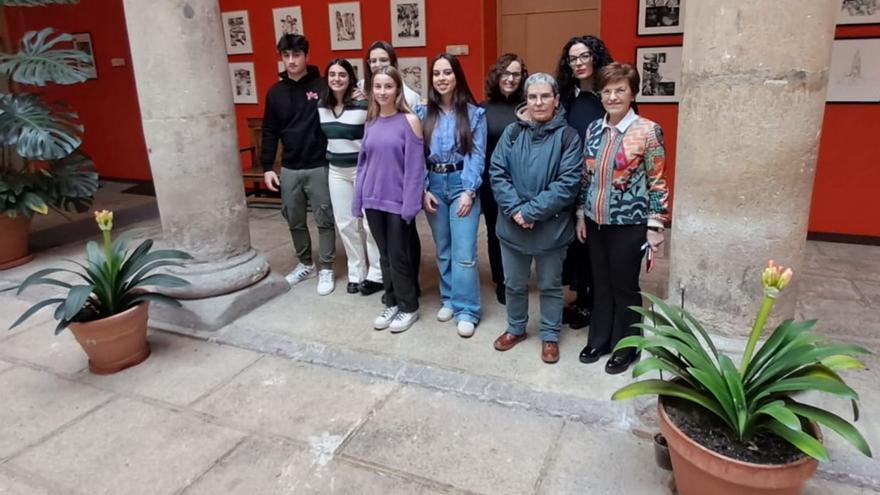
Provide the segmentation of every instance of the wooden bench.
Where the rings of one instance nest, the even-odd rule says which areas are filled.
[[[264,185],[263,169],[260,160],[262,148],[262,118],[251,117],[247,119],[249,133],[251,140],[252,146],[240,149],[241,153],[251,153],[251,167],[242,171],[242,176],[245,187],[251,186],[251,193],[247,195],[247,206],[272,207],[281,208],[281,199],[279,193],[267,190]],[[280,177],[282,147],[279,141],[274,168]]]

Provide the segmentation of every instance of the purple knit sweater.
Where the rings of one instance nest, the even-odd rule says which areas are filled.
[[[426,175],[426,168],[423,139],[416,136],[403,112],[389,116],[376,118],[366,124],[358,161],[352,212],[355,217],[362,217],[362,209],[371,209],[398,214],[407,222],[412,221],[421,209]]]

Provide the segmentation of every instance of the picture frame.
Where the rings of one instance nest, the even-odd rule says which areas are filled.
[[[282,72],[286,72],[286,69],[283,61],[278,59],[277,64],[277,73],[280,81],[281,77],[282,79],[281,74]]]
[[[224,12],[221,14],[222,20],[227,54],[253,54],[251,31],[250,31],[248,11],[244,10]]]
[[[330,32],[331,50],[360,50],[362,47],[361,37],[362,38],[360,5],[359,2],[347,2],[343,3],[328,3]]]
[[[638,0],[638,16],[637,35],[642,36],[677,34],[682,34],[684,31],[683,20],[686,0]]]
[[[355,72],[355,81],[359,81],[364,78],[365,74],[364,65],[363,59],[359,58],[346,58],[352,66]]]
[[[640,47],[636,49],[635,65],[640,77],[641,82],[636,101],[640,103],[679,103],[682,93],[681,82],[682,46],[652,46],[650,47]]]
[[[849,38],[834,40],[833,44],[826,99],[827,103],[880,103],[880,38]]]
[[[391,6],[391,44],[395,47],[421,47],[426,46],[426,19],[425,0],[390,0]]]
[[[427,101],[429,78],[428,76],[427,57],[402,57],[398,59],[398,68],[404,83],[419,94],[422,101]]]
[[[74,49],[85,52],[91,56],[91,62],[76,62],[76,67],[83,71],[87,76],[88,79],[98,79],[97,66],[93,45],[90,33],[86,32],[81,32],[77,33],[71,33],[73,40],[72,44]]]
[[[838,25],[857,25],[880,24],[880,2],[877,0],[838,0],[840,5],[837,22]]]
[[[256,104],[258,103],[254,64],[253,62],[233,62],[228,64],[229,66],[230,79],[232,84],[233,102],[236,104]]]
[[[276,43],[284,34],[297,34],[304,35],[304,27],[303,23],[302,10],[300,6],[285,7],[272,9],[275,38]]]

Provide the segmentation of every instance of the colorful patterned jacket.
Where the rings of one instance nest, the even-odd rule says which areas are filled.
[[[578,197],[578,216],[584,215],[601,225],[645,225],[661,227],[668,223],[668,191],[664,175],[665,154],[662,130],[658,124],[639,116],[632,110],[615,126],[611,126],[603,119],[596,120],[588,126],[585,136],[582,187]]]

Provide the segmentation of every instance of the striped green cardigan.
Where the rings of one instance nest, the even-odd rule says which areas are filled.
[[[326,158],[331,165],[339,167],[353,167],[357,165],[358,155],[361,145],[367,113],[367,101],[353,101],[345,105],[340,115],[336,115],[333,110],[321,104],[318,109],[321,127],[328,141]]]

